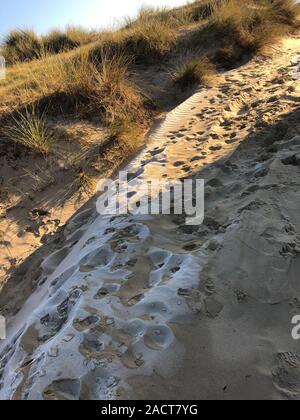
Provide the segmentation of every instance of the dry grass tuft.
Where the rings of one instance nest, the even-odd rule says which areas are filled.
[[[175,84],[181,87],[181,89],[186,89],[194,85],[208,85],[212,78],[215,72],[215,67],[213,63],[206,57],[190,57],[185,60],[182,64],[175,68],[171,73],[172,78]]]
[[[125,51],[129,53],[135,62],[148,63],[152,60],[158,60],[160,59],[170,52],[171,49],[175,44],[177,36],[175,30],[168,24],[159,20],[149,18],[138,21],[134,26],[134,27],[127,36],[124,41],[124,45]]]
[[[94,32],[86,30],[80,27],[72,26],[68,26],[65,31],[58,29],[53,30],[44,36],[38,36],[33,30],[15,30],[9,33],[2,44],[2,52],[8,64],[11,65],[18,63],[27,62],[34,60],[43,58],[50,54],[58,54],[62,52],[68,51],[87,44],[97,39],[100,35]]]
[[[20,62],[30,61],[36,59],[40,58],[42,51],[42,43],[38,36],[31,30],[15,30],[10,32],[4,40],[2,51],[2,53],[6,60],[7,64],[14,64]]]
[[[278,39],[287,34],[295,25],[297,21],[297,9],[293,0],[245,0],[241,2],[238,0],[222,0],[214,4],[213,11],[209,25],[209,30],[214,33],[223,40],[223,45],[218,52],[217,56],[217,60],[227,67],[232,67],[246,55],[253,55],[259,53],[266,47],[273,44]]]
[[[48,107],[54,112],[60,112],[62,105],[69,111],[77,115],[98,117],[99,121],[109,126],[119,120],[128,119],[141,123],[144,118],[143,106],[145,100],[129,77],[129,68],[130,62],[128,58],[121,54],[109,54],[103,51],[100,55],[100,59],[96,62],[91,61],[88,52],[82,51],[73,56],[58,56],[48,62],[42,73],[32,75],[30,79],[34,81],[35,89],[39,91],[42,98],[49,98]],[[63,98],[65,104],[61,103]]]
[[[50,153],[53,145],[53,136],[51,131],[48,126],[45,114],[40,115],[34,107],[26,108],[24,112],[19,112],[14,116],[12,118],[11,124],[5,127],[4,128],[3,132],[6,138],[29,149],[46,156]]]
[[[97,34],[94,32],[86,30],[80,27],[70,26],[64,31],[57,29],[52,31],[46,35],[42,37],[42,42],[46,53],[51,54],[58,54],[62,52],[71,50],[87,44],[91,42],[97,38]]]
[[[91,51],[91,56],[93,60],[101,60],[101,56],[105,50],[106,55],[110,54],[114,55],[119,54],[126,56],[132,64],[137,64],[150,65],[161,60],[167,56],[175,45],[177,36],[176,30],[166,23],[158,19],[154,19],[149,17],[149,19],[144,19],[137,21],[131,25],[129,29],[127,28],[114,32],[103,34],[98,44]]]

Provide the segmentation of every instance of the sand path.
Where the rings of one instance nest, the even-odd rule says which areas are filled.
[[[3,342],[0,369],[0,399],[52,399],[179,398],[283,398],[300,398],[300,360],[297,351],[299,344],[291,338],[291,320],[294,313],[300,312],[299,257],[299,152],[299,82],[292,77],[296,57],[300,52],[300,39],[288,39],[267,57],[257,58],[241,68],[218,76],[212,88],[201,90],[166,116],[165,120],[151,135],[146,149],[129,164],[127,169],[138,182],[151,178],[179,179],[188,175],[206,179],[206,211],[204,225],[193,227],[186,226],[182,216],[141,216],[113,218],[93,215],[88,210],[78,214],[66,228],[64,246],[44,260],[40,284],[18,315],[9,321],[8,340]]]

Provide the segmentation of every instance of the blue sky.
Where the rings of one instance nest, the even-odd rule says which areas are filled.
[[[111,26],[115,21],[125,16],[134,16],[139,8],[143,5],[166,6],[178,6],[186,3],[186,0],[84,0],[1,0],[0,13],[0,36],[6,34],[10,29],[24,27],[35,29],[38,33],[45,32],[50,28],[57,27],[63,27],[69,24],[81,25],[94,28]]]

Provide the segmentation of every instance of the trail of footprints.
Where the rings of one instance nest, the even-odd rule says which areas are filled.
[[[150,375],[157,366],[162,373],[172,358],[179,361],[181,351],[169,322],[183,322],[193,313],[198,314],[209,312],[211,316],[217,316],[222,307],[213,299],[214,285],[206,284],[206,294],[198,292],[199,276],[206,257],[199,244],[193,245],[193,230],[179,221],[149,218],[140,220],[136,218],[98,219],[88,235],[85,227],[69,226],[69,242],[73,246],[67,246],[49,257],[43,264],[44,274],[40,284],[48,289],[45,300],[39,305],[20,331],[3,351],[0,360],[0,398],[49,399],[111,399],[121,397],[123,392],[128,390],[126,379],[133,373]],[[201,168],[232,152],[246,136],[255,130],[261,110],[268,110],[263,116],[266,122],[296,105],[296,99],[289,95],[280,79],[288,74],[288,68],[277,70],[275,59],[274,74],[270,78],[270,69],[263,78],[260,61],[249,64],[246,69],[241,69],[220,77],[217,87],[199,92],[168,115],[165,121],[149,141],[150,146],[128,166],[133,178],[146,178],[157,173],[160,167],[159,177],[178,178],[193,174]],[[55,276],[55,270],[70,253],[76,256],[61,274]],[[282,371],[279,367],[273,374],[280,386]],[[265,106],[265,92],[274,94],[274,98]],[[202,242],[207,242],[207,233],[210,228],[207,219]],[[291,360],[282,355],[280,363],[284,367]],[[219,245],[212,240],[207,247],[213,250]],[[206,193],[214,192],[214,185],[208,185]],[[78,216],[86,219],[86,213]],[[282,101],[284,94],[288,99]],[[174,235],[169,239],[170,231]],[[46,282],[48,276],[51,284]]]
[[[243,69],[231,72],[220,79],[219,85],[207,91],[201,91],[170,113],[163,125],[153,137],[154,148],[146,152],[146,157],[142,162],[142,166],[146,166],[149,174],[155,174],[155,168],[151,169],[151,163],[159,164],[163,166],[167,175],[176,178],[193,174],[202,167],[216,161],[226,154],[231,154],[244,138],[268,123],[272,123],[278,115],[296,107],[299,100],[288,93],[292,88],[291,83],[282,83],[282,80],[289,81],[290,77],[290,65],[282,69],[276,61],[263,73],[261,58],[248,65],[247,72]],[[162,137],[168,138],[161,148]],[[182,120],[184,125],[179,126]]]
[[[88,399],[106,399],[115,398],[120,385],[126,386],[126,377],[132,371],[139,369],[140,373],[151,374],[158,354],[174,346],[175,338],[168,322],[183,319],[187,316],[187,305],[184,297],[178,294],[178,290],[183,288],[187,290],[194,289],[198,285],[199,263],[193,255],[158,248],[150,229],[144,221],[140,223],[116,220],[110,222],[110,229],[105,222],[97,235],[88,239],[81,248],[78,262],[52,281],[49,288],[49,296],[45,304],[35,311],[30,322],[4,351],[5,357],[1,359],[0,372],[5,372],[5,380],[1,384],[2,392],[9,389],[14,397],[55,399],[59,398],[76,399],[83,398],[85,386],[89,391]],[[12,368],[16,363],[20,366],[17,370]]]

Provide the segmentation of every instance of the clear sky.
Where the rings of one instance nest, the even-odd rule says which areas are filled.
[[[24,27],[35,29],[38,33],[45,32],[52,27],[63,27],[69,24],[72,24],[95,28],[111,26],[115,21],[120,19],[125,16],[134,16],[139,8],[144,5],[163,6],[178,6],[188,2],[185,0],[0,0],[0,37],[7,33],[10,29]]]

